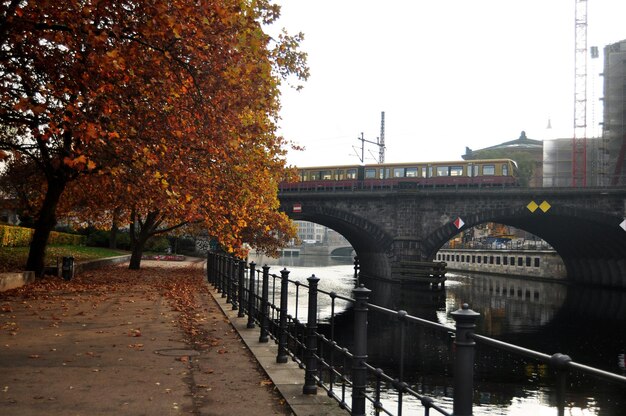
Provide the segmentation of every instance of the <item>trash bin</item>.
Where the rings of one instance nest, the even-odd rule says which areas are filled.
[[[73,277],[74,271],[74,258],[72,257],[63,257],[62,260],[62,276],[64,280],[68,280],[69,281]]]

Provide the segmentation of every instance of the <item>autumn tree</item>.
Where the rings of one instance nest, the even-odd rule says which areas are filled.
[[[169,226],[188,221],[203,221],[226,246],[235,250],[248,226],[261,224],[245,219],[268,217],[268,225],[289,227],[277,208],[275,184],[284,173],[283,139],[276,134],[280,81],[291,74],[302,80],[308,76],[303,53],[296,51],[301,36],[272,39],[263,32],[263,26],[276,21],[280,9],[266,0],[189,1],[185,0],[10,0],[0,6],[0,151],[19,154],[32,160],[45,179],[43,200],[38,208],[27,268],[41,273],[48,236],[56,221],[57,207],[68,185],[91,176],[94,192],[90,199],[97,202],[103,192],[116,192],[124,197],[125,212],[146,218],[156,211]],[[258,194],[258,186],[271,189]]]

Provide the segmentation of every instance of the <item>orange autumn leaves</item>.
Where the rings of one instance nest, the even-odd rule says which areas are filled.
[[[0,57],[0,124],[0,149],[3,159],[7,153],[25,155],[39,170],[46,183],[39,213],[59,208],[78,219],[97,220],[117,209],[120,221],[130,221],[131,211],[145,216],[158,209],[166,226],[188,221],[200,222],[231,251],[240,248],[244,241],[271,250],[283,242],[275,236],[294,234],[288,219],[277,211],[276,185],[286,175],[284,139],[276,135],[276,122],[280,106],[278,85],[290,75],[303,81],[309,76],[304,53],[297,51],[302,35],[271,40],[262,27],[278,18],[279,8],[268,1],[103,0],[27,1],[0,4],[5,19],[1,23],[0,47],[8,53]]]

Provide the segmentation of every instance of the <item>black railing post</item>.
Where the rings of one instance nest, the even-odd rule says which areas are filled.
[[[253,268],[255,264],[252,262],[250,265],[249,288],[247,301],[248,305],[247,311],[248,313],[248,318],[246,328],[254,328],[255,326],[254,322],[255,312],[254,313],[255,305],[255,286],[256,272]]]
[[[221,270],[220,277],[221,297],[224,298],[227,296],[226,291],[226,272],[227,258],[224,254],[221,257]]]
[[[360,283],[360,275],[359,271],[360,267],[359,260],[358,256],[355,256],[354,259],[354,274],[355,284],[355,288],[358,288]]]
[[[261,327],[259,339],[259,342],[263,343],[268,342],[269,338],[268,334],[269,330],[269,272],[270,266],[265,265],[261,268],[263,269],[262,278],[262,286],[261,309],[262,307],[261,316]]]
[[[463,304],[461,309],[451,313],[456,323],[455,342],[456,351],[455,355],[454,374],[453,416],[471,416],[473,403],[473,376],[475,348],[475,341],[470,337],[474,332],[476,320],[480,314],[470,309],[468,304]]]
[[[317,351],[317,305],[318,283],[320,279],[313,275],[306,280],[309,282],[308,307],[308,312],[306,330],[306,339],[305,348],[303,359],[305,366],[305,382],[303,388],[303,394],[313,395],[317,394],[317,387],[315,377],[317,370],[317,361],[316,357]]]
[[[216,258],[215,271],[216,269],[215,278],[216,288],[218,293],[221,293],[221,267],[222,257],[219,253],[217,256],[216,254]]]
[[[212,252],[209,250],[207,250],[207,257],[206,274],[207,282],[210,283],[211,283],[211,277],[212,257]]]
[[[225,285],[226,293],[226,303],[233,303],[232,297],[233,293],[233,281],[232,274],[233,258],[228,255],[226,265],[226,281]]]
[[[232,264],[231,265],[231,296],[232,310],[236,310],[240,308],[241,304],[239,302],[238,293],[239,287],[238,278],[239,272],[238,274],[239,260],[234,257],[231,260]]]
[[[238,269],[238,298],[239,308],[238,317],[245,317],[244,306],[244,295],[245,277],[245,273],[246,263],[244,260],[240,260],[238,264],[239,264]]]
[[[372,291],[361,285],[353,290],[353,295],[355,299],[354,310],[354,350],[352,366],[352,381],[353,385],[352,394],[352,416],[364,416],[366,411],[367,366],[365,365],[367,360],[367,326],[368,304],[369,295]]]
[[[567,382],[567,374],[566,367],[569,362],[571,362],[571,358],[567,355],[558,353],[552,355],[550,361],[556,373],[556,390],[557,412],[557,416],[564,416],[565,412],[565,397]]]
[[[287,346],[288,339],[287,338],[287,319],[288,285],[288,277],[290,272],[285,267],[281,272],[280,305],[279,330],[279,334],[278,351],[276,359],[276,363],[285,363],[288,361]]]

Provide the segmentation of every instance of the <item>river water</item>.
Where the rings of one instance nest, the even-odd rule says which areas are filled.
[[[626,330],[626,291],[581,287],[554,282],[474,274],[448,273],[445,291],[436,291],[386,284],[377,281],[363,282],[371,292],[370,302],[392,309],[402,309],[415,316],[450,326],[455,326],[451,314],[464,302],[481,315],[477,323],[477,333],[548,354],[559,352],[570,356],[574,361],[625,376]],[[474,415],[558,415],[551,370],[542,365],[478,345],[475,386],[480,393],[475,396]],[[407,334],[404,378],[415,390],[434,398],[439,403],[451,410],[452,381],[450,376],[452,342],[444,336],[419,328],[410,328]],[[351,297],[354,284],[354,270],[351,258],[320,256],[285,257],[277,259],[251,256],[258,265],[269,264],[271,273],[278,274],[283,267],[290,271],[290,279],[305,282],[314,273],[319,279],[319,289]],[[603,382],[591,377],[574,374],[569,377],[564,415],[605,416],[626,416],[626,386]],[[368,317],[368,361],[374,366],[383,368],[391,373],[398,370],[398,329],[394,320],[371,313]],[[350,306],[340,302],[336,319],[336,338],[340,345],[350,345],[352,331]],[[418,403],[405,403],[403,415],[421,415],[424,411]],[[329,302],[320,297],[320,320],[328,319],[330,312]],[[395,394],[388,392],[383,404],[394,410]],[[306,296],[300,295],[299,314],[305,317]],[[295,305],[292,299],[288,312],[292,315]]]

